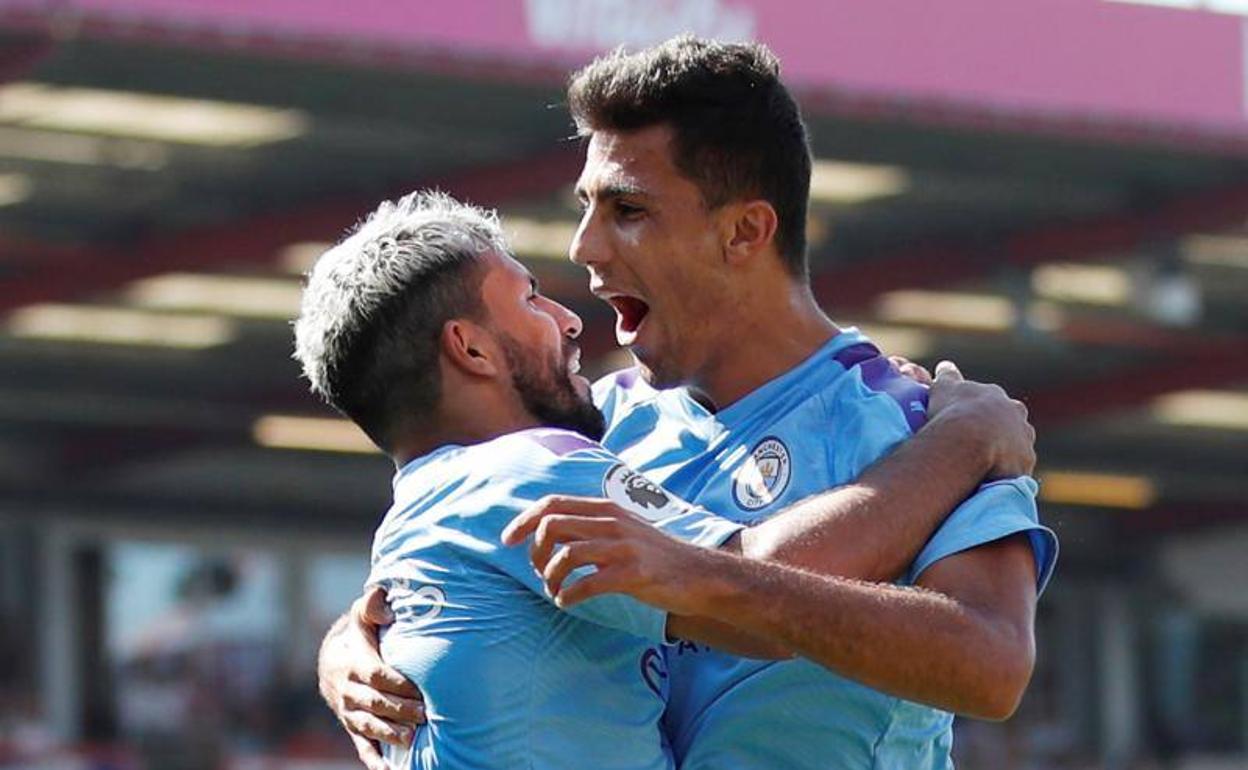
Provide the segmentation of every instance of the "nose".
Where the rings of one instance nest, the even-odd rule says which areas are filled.
[[[571,339],[579,337],[583,330],[583,323],[581,318],[572,310],[552,299],[546,298],[549,312],[555,320],[562,334]]]
[[[602,246],[600,234],[600,226],[596,224],[596,218],[594,214],[595,207],[591,205],[585,209],[569,248],[569,260],[575,264],[584,267],[603,261],[605,257],[605,252]]]

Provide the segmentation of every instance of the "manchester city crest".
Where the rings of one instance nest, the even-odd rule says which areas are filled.
[[[791,475],[791,459],[786,445],[778,438],[768,437],[757,445],[734,475],[733,493],[737,504],[745,510],[758,510],[774,502],[786,489]]]

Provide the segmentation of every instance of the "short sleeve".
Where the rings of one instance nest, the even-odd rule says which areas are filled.
[[[600,495],[646,519],[671,536],[699,546],[713,548],[721,545],[745,526],[718,516],[702,508],[694,506],[668,492],[656,483],[620,462],[614,461],[604,474]]]
[[[1026,534],[1032,547],[1037,569],[1037,593],[1043,592],[1053,572],[1058,552],[1058,542],[1054,532],[1040,524],[1036,503],[1037,483],[1028,476],[983,484],[978,491],[953,511],[928,541],[913,564],[905,582],[912,584],[933,564],[949,556],[1016,534]]]

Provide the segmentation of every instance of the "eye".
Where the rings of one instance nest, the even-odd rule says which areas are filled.
[[[632,220],[637,219],[645,215],[645,209],[641,207],[622,201],[618,201],[615,207],[619,217],[626,220]]]

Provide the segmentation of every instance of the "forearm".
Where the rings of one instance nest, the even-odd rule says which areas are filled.
[[[1000,720],[1011,714],[1031,673],[1032,640],[1013,624],[995,619],[992,614],[934,591],[814,575],[778,565],[752,562],[725,554],[708,554],[714,562],[698,566],[701,577],[693,589],[700,615],[733,624],[752,635],[775,642],[846,677],[891,694],[969,716]]]
[[[807,499],[741,534],[739,552],[748,558],[773,561],[819,573],[875,581],[890,581],[900,577],[944,518],[979,485],[992,464],[984,443],[964,421],[935,419],[924,429],[868,469],[855,482]]]
[[[789,649],[774,641],[765,640],[737,626],[705,617],[671,614],[668,619],[666,630],[669,639],[678,639],[696,642],[739,657],[773,660],[793,658],[793,654]]]

